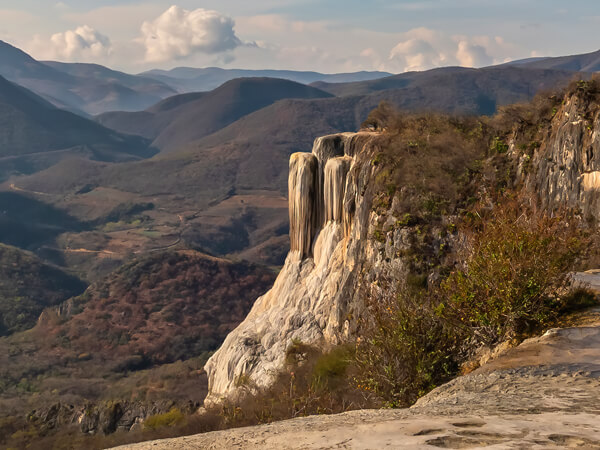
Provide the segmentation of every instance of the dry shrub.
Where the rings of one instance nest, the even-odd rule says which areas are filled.
[[[364,337],[357,347],[356,357],[359,385],[392,406],[407,406],[432,389],[456,375],[460,366],[482,346],[492,346],[509,339],[522,339],[555,324],[560,315],[598,302],[590,293],[571,288],[568,274],[591,248],[590,233],[575,215],[564,212],[551,217],[544,213],[525,208],[515,200],[505,199],[491,209],[480,208],[467,215],[459,229],[465,240],[462,246],[452,255],[457,264],[438,285],[424,287],[405,281],[380,281],[380,290],[385,295],[365,300],[373,319],[365,328]]]
[[[473,195],[481,160],[485,157],[488,150],[485,143],[487,132],[485,125],[480,119],[469,117],[454,117],[437,114],[409,115],[381,107],[372,114],[387,115],[387,132],[380,135],[375,148],[379,149],[371,161],[372,165],[377,166],[377,170],[372,188],[375,194],[374,209],[382,213],[390,208],[392,200],[396,197],[400,213],[409,214],[418,222],[424,220],[429,221],[442,215],[451,213],[467,199]]]
[[[388,407],[406,407],[440,384],[448,380],[456,373],[457,367],[456,357],[459,339],[454,329],[434,313],[435,304],[430,303],[436,299],[427,295],[426,291],[417,292],[406,285],[396,286],[387,283],[382,286],[382,291],[387,294],[367,302],[373,319],[357,344],[356,357],[357,374],[356,379],[359,388],[378,398]]]
[[[477,344],[493,345],[505,340],[530,334],[553,323],[561,311],[568,306],[569,274],[590,246],[589,237],[576,216],[565,211],[550,218],[546,213],[533,211],[512,200],[496,206],[491,212],[477,211],[462,229],[467,237],[465,245],[457,251],[456,257],[460,264],[440,286],[438,311],[457,328],[465,330]]]
[[[354,346],[340,346],[324,352],[295,340],[288,349],[286,368],[278,374],[272,386],[267,389],[256,389],[252,387],[235,402],[230,401],[223,404],[221,413],[224,417],[228,427],[246,426],[303,416],[318,414],[331,414],[378,405],[369,393],[357,388],[354,381]]]

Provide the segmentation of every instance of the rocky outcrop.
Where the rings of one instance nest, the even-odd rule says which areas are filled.
[[[291,249],[284,266],[271,290],[257,300],[247,318],[232,332],[206,365],[209,382],[209,394],[207,404],[232,395],[242,380],[260,387],[267,386],[284,364],[286,350],[294,339],[307,344],[323,346],[338,344],[351,334],[360,308],[360,300],[356,294],[356,286],[368,243],[366,238],[371,217],[371,204],[365,189],[372,171],[368,158],[356,156],[368,154],[368,147],[375,133],[360,132],[340,134],[318,138],[315,142],[312,153],[296,153],[290,157],[289,189],[290,235]]]
[[[600,219],[600,109],[597,104],[590,103],[583,95],[572,95],[567,97],[553,118],[548,136],[542,141],[539,149],[531,160],[526,156],[522,156],[519,165],[519,174],[525,179],[526,185],[531,191],[536,193],[544,207],[550,209],[565,205],[571,208],[580,208],[585,217]],[[536,170],[527,170],[528,166]]]
[[[168,412],[171,408],[176,407],[185,414],[190,414],[196,411],[199,405],[191,402],[184,404],[177,404],[171,401],[151,402],[108,401],[103,403],[86,405],[81,407],[63,403],[57,403],[47,407],[32,411],[28,415],[28,420],[47,431],[75,424],[84,434],[111,434],[117,431],[131,431],[137,426],[141,426],[146,419],[151,416]]]

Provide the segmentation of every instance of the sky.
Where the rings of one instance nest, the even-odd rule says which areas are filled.
[[[169,0],[67,0],[51,1],[29,0],[0,0],[0,39],[19,47],[37,59],[71,62],[94,62],[135,74],[153,68],[167,69],[180,66],[266,69],[314,70],[327,73],[379,70],[396,73],[453,65],[479,67],[535,56],[557,56],[590,52],[600,49],[600,0],[326,0]]]

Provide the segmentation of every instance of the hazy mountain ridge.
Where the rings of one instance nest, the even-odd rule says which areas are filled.
[[[531,59],[506,63],[506,65],[518,65],[522,67],[540,69],[546,69],[565,70],[581,72],[596,72],[600,71],[600,50],[594,52],[578,55],[556,57],[536,58]]]
[[[28,90],[11,82],[0,76],[0,167],[0,180],[12,174],[28,174],[48,167],[63,159],[76,155],[104,161],[129,161],[152,156],[156,151],[149,148],[149,142],[142,138],[133,136],[125,136],[80,116],[57,108]]]
[[[57,106],[84,114],[96,114],[109,110],[136,110],[145,108],[168,96],[176,93],[172,88],[155,80],[129,75],[92,64],[68,64],[37,61],[21,50],[0,40],[0,75],[37,93]]]
[[[309,84],[317,81],[330,82],[345,82],[360,81],[385,77],[392,74],[386,72],[372,71],[365,71],[350,73],[326,74],[309,71],[271,70],[224,69],[215,67],[203,68],[179,67],[169,70],[151,70],[138,75],[155,79],[163,82],[178,89],[182,92],[189,91],[209,91],[214,89],[226,82],[236,78],[256,77],[279,78],[297,82],[304,84]]]

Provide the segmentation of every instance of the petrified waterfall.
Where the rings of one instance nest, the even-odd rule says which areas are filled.
[[[301,258],[311,253],[311,247],[317,225],[317,215],[315,206],[318,163],[316,157],[309,153],[296,153],[291,155],[289,167],[288,189],[289,197],[290,247],[291,252],[299,252]]]
[[[343,225],[346,230],[351,218],[349,213],[344,214],[344,199],[346,191],[346,180],[353,158],[348,156],[335,157],[327,159],[321,155],[321,159],[310,153],[295,153],[290,157],[288,184],[289,202],[290,238],[290,248],[292,252],[298,252],[301,259],[312,254],[312,245],[317,231],[321,229],[329,222],[335,222]],[[324,142],[322,137],[319,142]]]
[[[336,344],[345,339],[353,326],[349,322],[352,312],[352,298],[355,294],[356,273],[359,269],[356,261],[362,249],[370,207],[363,202],[358,185],[363,185],[368,175],[359,174],[360,166],[370,171],[370,165],[359,166],[355,157],[370,141],[372,133],[340,133],[315,140],[312,153],[295,153],[290,158],[288,183],[291,250],[273,288],[257,300],[247,318],[232,332],[206,365],[209,382],[208,404],[236,393],[240,379],[249,380],[252,385],[267,386],[284,366],[286,350],[294,338],[310,345],[323,346]]]
[[[328,160],[325,166],[324,181],[324,201],[325,223],[332,221],[340,223],[348,222],[347,214],[344,214],[344,200],[347,175],[353,160],[351,157],[339,157]]]

